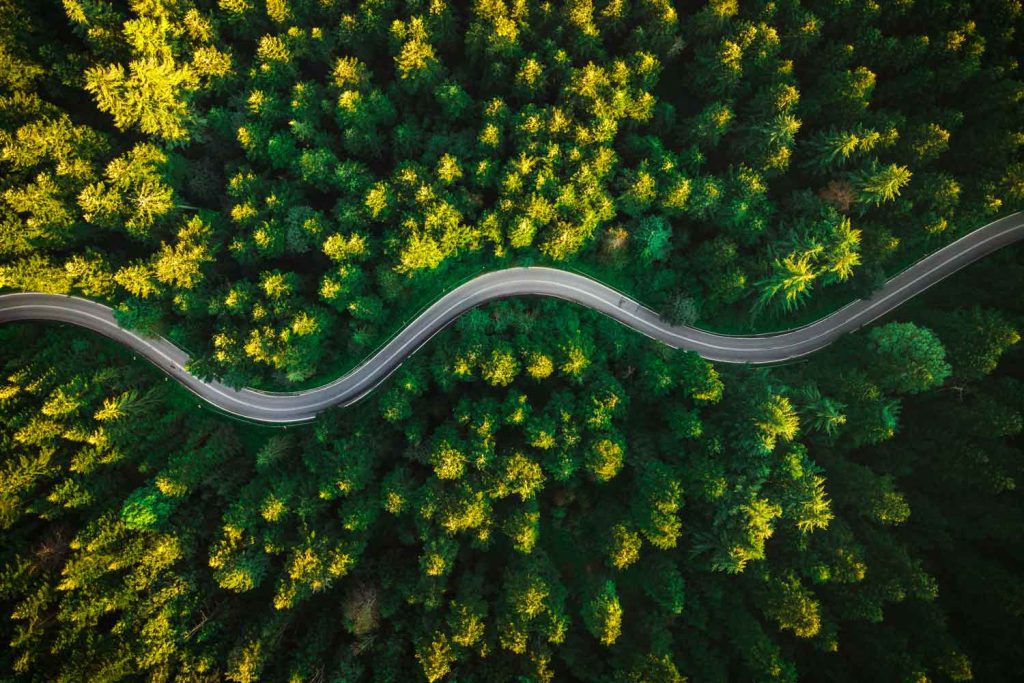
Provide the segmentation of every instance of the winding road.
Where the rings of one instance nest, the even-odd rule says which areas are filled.
[[[279,424],[297,423],[309,420],[328,407],[350,405],[367,395],[431,338],[464,313],[489,301],[516,296],[547,296],[566,300],[594,309],[635,330],[675,348],[691,350],[712,361],[757,364],[777,363],[801,357],[827,346],[843,334],[857,330],[965,266],[1024,237],[1024,213],[1016,213],[983,226],[921,260],[894,277],[868,299],[860,299],[808,325],[776,334],[731,336],[665,323],[658,314],[618,291],[586,277],[561,270],[542,267],[509,268],[481,275],[450,291],[424,311],[378,351],[347,374],[319,387],[297,392],[268,392],[252,389],[232,389],[217,381],[203,381],[186,371],[188,355],[166,339],[146,337],[118,326],[109,307],[78,297],[40,293],[14,293],[0,296],[0,323],[19,321],[55,321],[81,326],[113,339],[137,352],[208,403],[228,413],[256,421]]]

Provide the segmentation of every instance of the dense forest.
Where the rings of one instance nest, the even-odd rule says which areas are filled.
[[[1024,679],[1024,321],[1024,251],[1017,245],[973,266],[862,331],[801,362],[767,368],[713,364],[565,302],[523,298],[489,304],[458,319],[364,401],[283,430],[248,424],[214,412],[131,353],[84,330],[36,323],[0,326],[0,679],[15,681],[177,680],[395,682],[1016,681]],[[289,390],[322,383],[352,368],[442,293],[478,272],[538,263],[587,273],[658,309],[667,321],[735,333],[794,327],[867,293],[921,256],[1024,205],[1024,7],[1019,0],[403,0],[0,0],[0,290],[78,294],[114,306],[122,325],[171,339],[191,354],[190,371],[235,385]]]

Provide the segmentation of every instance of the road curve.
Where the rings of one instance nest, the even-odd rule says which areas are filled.
[[[227,413],[261,422],[283,424],[307,421],[329,407],[350,405],[367,395],[431,338],[465,312],[493,300],[516,296],[547,296],[571,301],[602,313],[635,330],[675,348],[689,349],[714,362],[769,364],[802,357],[826,346],[842,335],[862,327],[965,266],[1024,237],[1024,213],[1016,213],[981,227],[930,255],[895,276],[870,298],[858,300],[809,325],[776,334],[741,336],[724,335],[664,322],[658,314],[623,294],[584,276],[546,267],[509,268],[481,275],[459,286],[435,302],[378,351],[347,374],[319,387],[297,392],[268,392],[252,389],[232,389],[217,381],[202,381],[185,370],[188,355],[166,339],[147,337],[118,326],[109,307],[79,297],[39,293],[14,293],[0,296],[0,323],[16,321],[55,321],[86,327],[131,348],[201,398]]]

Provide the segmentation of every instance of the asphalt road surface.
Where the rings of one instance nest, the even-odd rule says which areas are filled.
[[[185,369],[189,356],[166,339],[147,337],[118,326],[108,306],[77,297],[40,293],[14,293],[0,296],[0,323],[18,321],[55,321],[88,328],[131,348],[204,400],[227,413],[261,422],[281,424],[306,422],[328,407],[349,405],[363,398],[399,367],[402,362],[463,313],[492,300],[517,296],[546,296],[567,300],[600,312],[633,329],[670,346],[694,351],[705,358],[719,362],[757,364],[779,363],[801,357],[825,347],[844,334],[860,328],[967,265],[1024,237],[1024,213],[1015,213],[980,228],[928,256],[891,279],[870,298],[858,300],[809,325],[776,334],[741,336],[722,335],[685,326],[673,326],[661,320],[658,314],[619,292],[582,275],[544,267],[509,268],[481,275],[450,291],[411,322],[381,349],[344,376],[316,388],[290,393],[230,388],[220,382],[199,380]]]

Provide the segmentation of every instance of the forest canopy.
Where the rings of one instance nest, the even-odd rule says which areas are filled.
[[[81,330],[41,325],[0,326],[0,678],[13,680],[562,681],[1010,681],[1024,679],[1022,440],[1024,425],[1024,265],[1015,246],[805,362],[764,369],[720,365],[665,347],[570,304],[530,299],[499,302],[463,315],[362,403],[285,431],[260,428],[211,412],[130,354]],[[532,263],[583,271],[658,309],[667,321],[729,332],[761,332],[800,324],[865,294],[923,255],[1024,206],[1024,10],[1019,0],[566,0],[0,0],[0,290],[75,294],[113,305],[121,325],[168,338],[189,352],[191,372],[239,386],[292,390],[330,380],[353,367],[443,292],[479,272]]]

